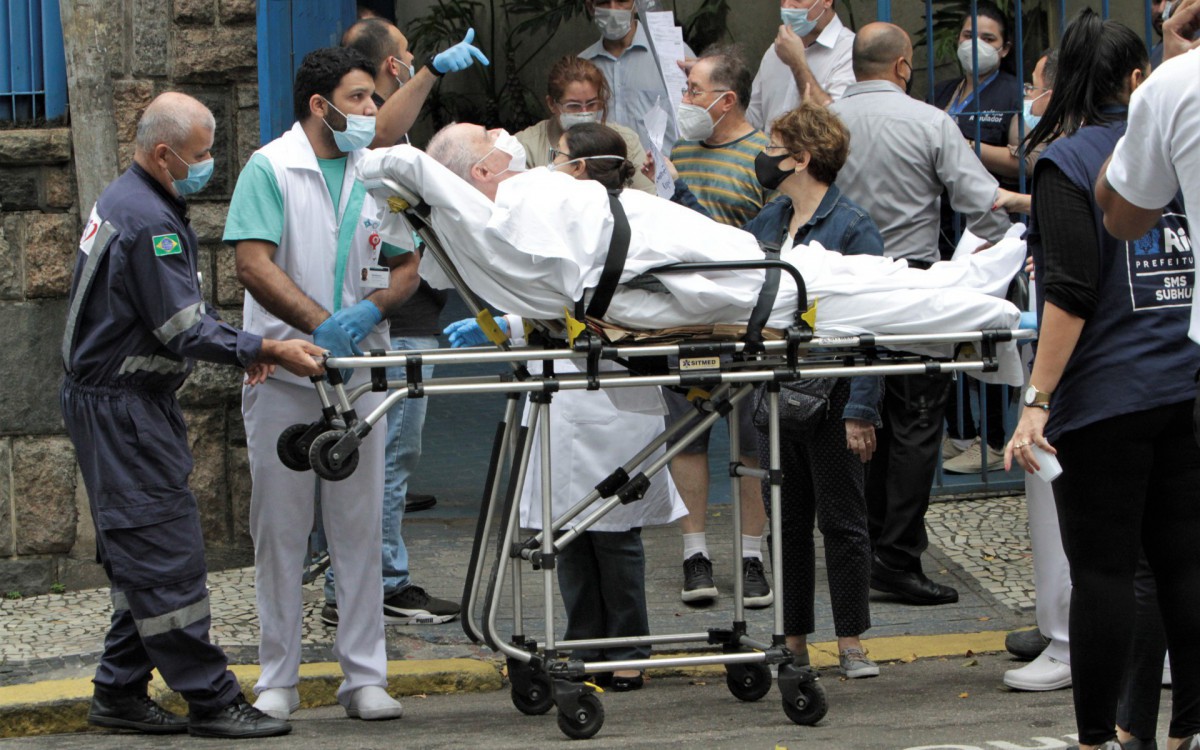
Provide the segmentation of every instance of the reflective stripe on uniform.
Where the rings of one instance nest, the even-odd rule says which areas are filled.
[[[151,355],[147,356],[127,356],[122,363],[118,374],[123,375],[138,372],[148,372],[160,374],[170,374],[186,372],[188,365],[187,360],[178,360],[158,355]]]
[[[160,615],[143,619],[134,619],[137,629],[142,638],[165,634],[174,630],[181,630],[210,616],[210,603],[207,593],[201,600],[176,610]]]
[[[124,592],[116,591],[115,590],[110,593],[114,612],[118,612],[129,609],[129,603],[127,597]]]
[[[165,345],[178,335],[194,326],[203,319],[203,302],[197,302],[180,310],[159,327],[152,332],[159,341]]]
[[[69,309],[62,345],[62,356],[65,368],[70,372],[71,366],[71,355],[74,342],[75,332],[80,313],[91,289],[97,267],[107,252],[110,241],[117,232],[116,226],[105,220],[98,229],[83,269]]]

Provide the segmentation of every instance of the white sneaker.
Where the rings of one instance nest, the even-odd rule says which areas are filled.
[[[1020,668],[1006,671],[1002,682],[1011,689],[1024,691],[1052,691],[1070,687],[1072,683],[1071,670],[1069,665],[1057,660],[1043,652],[1035,660]]]
[[[943,461],[947,461],[961,455],[966,449],[959,447],[955,441],[948,435],[944,435],[941,445],[941,453]],[[972,444],[977,444],[979,440],[977,437]]]
[[[300,708],[300,698],[296,687],[289,688],[268,688],[259,693],[253,707],[275,719],[288,721],[290,714]]]
[[[390,696],[383,687],[376,686],[366,686],[355,691],[345,709],[348,717],[371,721],[376,720],[387,720],[401,718],[403,712],[401,703]]]
[[[955,474],[976,474],[981,472],[982,463],[982,452],[981,441],[977,440],[957,457],[944,461],[942,468],[944,472]],[[986,466],[986,472],[1003,468],[1004,458],[1003,448],[998,450],[989,448]]]

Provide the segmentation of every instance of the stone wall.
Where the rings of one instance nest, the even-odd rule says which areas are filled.
[[[73,141],[70,127],[0,130],[0,352],[0,374],[7,386],[0,393],[0,592],[40,593],[59,581],[67,586],[102,585],[105,575],[94,562],[95,542],[85,494],[59,412],[58,389],[62,371],[59,350],[73,264],[81,225],[75,175],[93,155]],[[112,105],[120,170],[131,163],[136,121],[153,96],[165,90],[181,90],[202,100],[216,116],[215,171],[209,186],[191,202],[191,219],[199,236],[205,295],[228,321],[239,322],[242,291],[234,272],[233,254],[220,243],[227,205],[239,170],[259,143],[255,0],[120,0],[124,11],[114,15],[119,36],[106,52],[112,79]],[[191,483],[198,500],[211,565],[247,564],[253,558],[247,526],[249,484],[244,433],[240,417],[239,374],[235,369],[200,364],[181,394],[196,463]],[[72,98],[71,108],[84,106]]]

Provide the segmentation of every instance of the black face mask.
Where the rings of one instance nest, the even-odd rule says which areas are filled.
[[[911,96],[911,91],[913,87],[915,77],[915,73],[911,65],[906,62],[907,63],[910,71],[910,74],[908,78],[905,83],[905,93]]]
[[[775,190],[790,176],[796,172],[795,168],[788,170],[780,169],[779,164],[791,155],[786,153],[776,157],[771,157],[763,150],[755,158],[755,173],[757,179],[763,187],[769,190]]]

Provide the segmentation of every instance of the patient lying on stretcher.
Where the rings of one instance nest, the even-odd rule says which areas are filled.
[[[491,306],[530,318],[558,319],[599,282],[614,223],[606,190],[600,184],[540,168],[524,172],[524,151],[506,132],[457,123],[436,134],[427,154],[406,145],[375,151],[360,162],[360,176],[370,188],[386,177],[421,197],[432,209],[431,223],[466,284]],[[1025,258],[1025,244],[1014,235],[962,262],[940,263],[925,271],[910,269],[904,261],[826,251],[817,244],[793,247],[781,257],[800,271],[807,288],[806,305],[815,304],[818,335],[920,334],[1018,327],[1019,310],[1001,298]],[[675,262],[741,260],[763,257],[756,240],[748,233],[712,221],[691,210],[638,191],[623,191],[619,196],[633,235],[621,280],[624,284],[655,268]],[[660,328],[709,323],[746,323],[754,307],[764,278],[761,269],[656,275],[666,292],[619,286],[605,316],[611,323],[632,328]],[[784,273],[768,325],[783,328],[793,323],[798,302],[796,284]],[[400,214],[388,213],[386,188],[371,191],[385,208],[381,232],[386,240],[402,240],[409,231]],[[1022,379],[1013,347],[1004,347],[999,380],[1017,385]],[[450,286],[444,274],[427,255],[420,272],[435,286]]]

